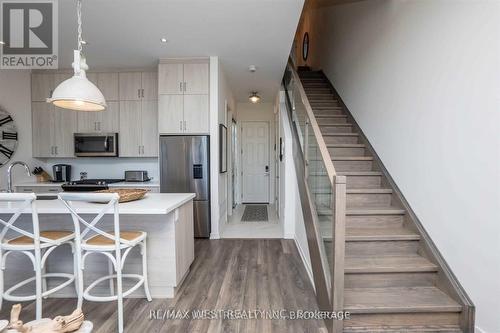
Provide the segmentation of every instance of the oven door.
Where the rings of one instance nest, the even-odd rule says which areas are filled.
[[[101,157],[105,156],[112,157],[118,157],[118,133],[100,133],[90,134],[74,133],[74,144],[75,156],[86,157]]]

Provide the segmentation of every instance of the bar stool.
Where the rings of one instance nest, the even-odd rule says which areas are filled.
[[[35,201],[36,197],[34,193],[0,193],[0,202],[7,202],[16,210],[7,221],[0,218],[0,225],[3,225],[0,235],[0,310],[1,308],[3,299],[16,302],[31,301],[36,300],[36,320],[42,319],[42,299],[62,289],[75,281],[76,268],[74,274],[60,273],[45,273],[47,259],[52,252],[58,247],[66,244],[70,245],[72,252],[74,252],[74,233],[70,231],[40,231],[38,215]],[[24,280],[14,285],[4,292],[4,272],[7,257],[11,254],[16,252],[24,254],[31,260],[35,272],[35,276]],[[21,215],[31,213],[33,232],[30,232],[15,225]],[[11,294],[16,290],[32,282],[35,281],[35,295],[17,296]],[[46,286],[48,278],[62,278],[63,282],[48,290]],[[11,237],[16,234],[18,237]]]
[[[118,332],[123,333],[123,299],[143,285],[148,302],[152,300],[148,286],[146,232],[140,231],[120,231],[119,212],[118,204],[119,196],[115,193],[89,193],[65,192],[59,194],[59,198],[71,213],[75,229],[75,239],[76,253],[75,258],[78,269],[78,308],[82,305],[83,299],[98,302],[118,301]],[[83,283],[83,273],[85,265],[85,260],[89,254],[101,254],[106,256],[110,261],[115,274],[106,275],[94,281],[85,290]],[[142,274],[121,274],[126,259],[131,250],[137,245],[141,248],[142,260]],[[74,204],[78,202],[97,203],[105,204],[101,211],[89,222],[82,218]],[[100,283],[107,280],[114,281],[116,278],[116,295],[104,296],[91,295],[90,291]],[[114,231],[104,231],[96,226],[103,218],[106,213],[113,213]],[[138,281],[135,285],[123,292],[122,278],[134,279]]]

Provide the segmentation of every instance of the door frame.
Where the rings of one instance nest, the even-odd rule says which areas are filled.
[[[271,178],[272,174],[271,165],[271,151],[270,147],[271,139],[271,121],[267,120],[252,120],[246,121],[240,121],[239,131],[240,137],[239,143],[240,149],[240,163],[241,167],[240,174],[240,182],[239,186],[240,190],[240,203],[245,204],[247,203],[244,201],[243,174],[243,168],[244,170],[243,161],[243,157],[244,153],[243,148],[243,129],[245,123],[267,123],[268,131],[267,135],[268,139],[267,146],[268,152],[267,156],[269,169],[269,175],[267,183],[268,198],[268,202],[262,202],[262,204],[270,204],[272,201],[271,194]],[[250,202],[249,204],[261,203],[259,202]]]

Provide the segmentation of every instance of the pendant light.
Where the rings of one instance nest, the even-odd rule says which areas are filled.
[[[260,97],[257,92],[252,92],[250,96],[249,97],[250,102],[254,103],[254,104],[259,102],[261,98]]]
[[[103,111],[107,107],[105,99],[101,91],[91,82],[86,78],[86,72],[89,68],[86,62],[85,58],[82,54],[82,29],[81,8],[82,4],[81,0],[77,0],[78,39],[78,50],[74,50],[74,61],[72,65],[74,69],[74,73],[73,77],[64,81],[56,87],[51,98],[47,99],[47,102],[51,103],[58,107],[68,109],[79,111]]]

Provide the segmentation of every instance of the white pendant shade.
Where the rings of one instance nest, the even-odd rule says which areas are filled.
[[[86,78],[85,74],[81,73],[80,75],[76,75],[60,84],[54,91],[50,102],[56,106],[61,108],[70,109],[78,111],[102,111],[106,109],[106,104],[104,96],[96,86]]]

